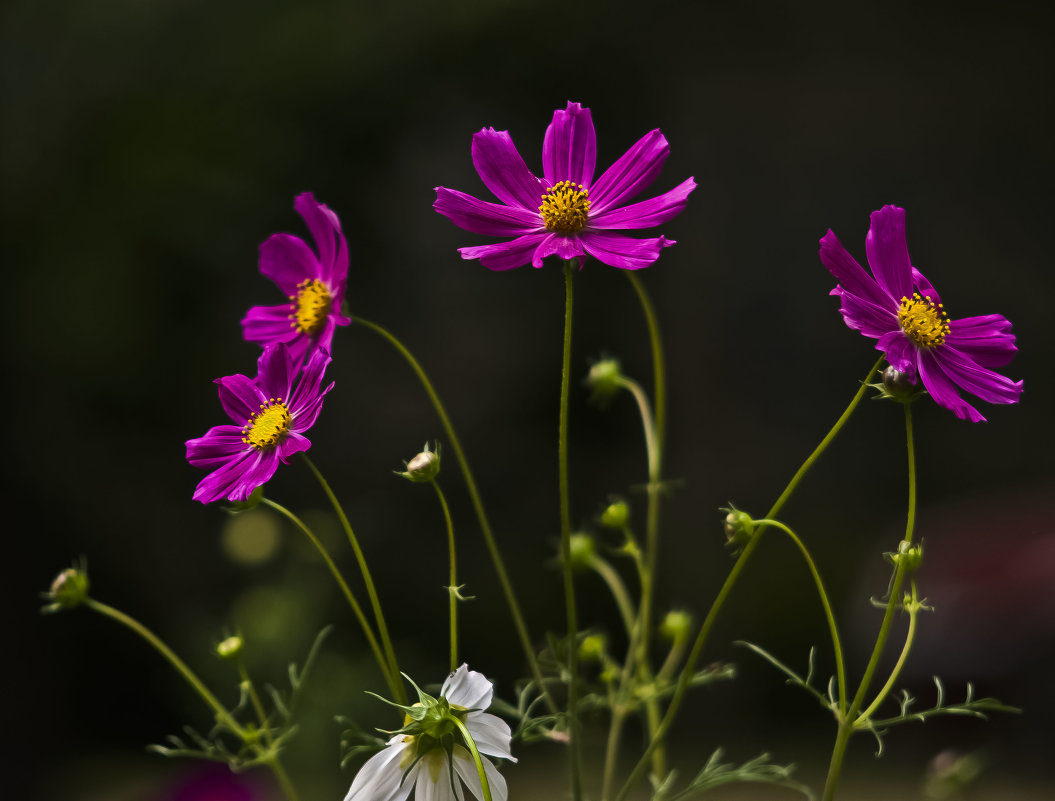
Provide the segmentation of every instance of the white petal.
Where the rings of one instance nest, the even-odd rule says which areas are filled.
[[[469,714],[465,720],[466,727],[481,753],[504,758],[514,762],[518,761],[512,755],[510,750],[511,738],[511,729],[507,723],[494,715],[478,712]]]
[[[441,695],[446,698],[449,703],[469,709],[485,709],[490,706],[493,694],[493,684],[482,674],[468,669],[467,665],[463,663],[456,671],[449,675],[441,690]]]
[[[401,758],[409,745],[401,742],[390,745],[372,757],[360,768],[344,801],[396,801],[406,798],[410,790],[403,794],[399,785],[402,775]]]
[[[456,784],[452,791],[452,776],[446,755],[441,751],[435,751],[426,756],[419,764],[419,768],[415,785],[415,801],[462,801],[461,792]]]
[[[453,751],[454,757],[454,766],[459,776],[478,800],[483,801],[483,792],[476,766],[468,751],[460,747],[455,747]],[[482,757],[482,762],[491,792],[492,801],[508,801],[508,791],[505,779],[488,759]]]

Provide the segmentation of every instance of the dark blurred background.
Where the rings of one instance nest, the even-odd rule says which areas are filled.
[[[642,276],[661,316],[671,379],[667,475],[683,482],[665,509],[660,606],[704,614],[730,565],[715,509],[730,501],[760,515],[845,406],[876,353],[842,323],[816,243],[829,226],[861,261],[870,212],[888,202],[906,207],[912,260],[938,287],[953,318],[1000,311],[1013,321],[1021,352],[1005,372],[1026,384],[1020,407],[980,406],[990,422],[972,426],[926,400],[916,407],[924,593],[935,606],[902,683],[930,706],[935,673],[959,699],[967,682],[1027,711],[986,723],[951,719],[893,732],[878,763],[865,736],[852,743],[845,798],[922,798],[929,763],[944,749],[977,756],[985,766],[972,798],[1049,798],[1055,562],[1050,242],[1055,176],[1051,126],[1055,12],[1048,3],[483,2],[55,2],[7,1],[0,12],[0,249],[7,292],[3,341],[8,381],[6,501],[4,799],[267,799],[267,776],[242,796],[195,789],[199,767],[144,753],[186,723],[207,729],[209,713],[154,652],[112,623],[84,611],[40,618],[36,596],[72,558],[87,556],[95,595],[154,627],[232,704],[236,678],[211,653],[226,632],[244,632],[252,675],[280,686],[323,624],[336,623],[306,698],[306,723],[288,758],[307,800],[341,797],[353,773],[338,771],[338,711],[369,727],[397,725],[386,708],[363,693],[383,686],[348,612],[310,547],[270,514],[234,518],[190,500],[201,473],[184,462],[184,441],[223,421],[212,379],[255,369],[256,347],[240,340],[239,320],[250,305],[279,303],[277,289],[257,272],[257,245],[276,230],[309,237],[291,203],[309,190],[340,215],[350,247],[349,308],[400,335],[429,371],[464,441],[536,637],[561,624],[555,448],[563,290],[559,265],[494,274],[455,250],[486,239],[457,229],[430,208],[437,184],[488,197],[470,163],[470,135],[486,125],[509,130],[531,169],[540,170],[542,135],[554,109],[573,99],[591,107],[598,132],[598,173],[646,131],[660,126],[673,147],[652,196],[693,175],[699,185],[684,213],[661,230],[679,242]],[[444,529],[432,493],[390,475],[441,430],[412,373],[380,339],[356,326],[338,332],[330,375],[338,384],[312,434],[314,459],[338,489],[371,560],[406,671],[426,683],[446,671]],[[798,667],[816,643],[821,675],[832,669],[823,620],[803,564],[776,535],[760,549],[713,635],[706,659],[737,662],[737,681],[695,694],[674,742],[683,770],[694,770],[718,744],[737,762],[766,750],[819,783],[835,728],[824,712],[732,641],[752,639]],[[816,551],[858,676],[880,616],[867,599],[884,591],[888,574],[879,554],[897,546],[905,514],[905,450],[900,408],[867,402],[784,513]],[[624,493],[642,513],[643,441],[628,397],[600,412],[577,386],[571,403],[573,520],[588,527],[610,492]],[[460,479],[451,461],[443,477],[460,535],[463,579],[478,600],[463,606],[463,656],[508,695],[525,669]],[[637,300],[619,271],[590,261],[578,277],[574,364],[581,376],[600,354],[618,355],[628,373],[650,384],[649,345]],[[296,464],[281,469],[267,491],[315,523],[351,577],[354,567],[317,485]],[[516,797],[540,795],[539,759],[558,789],[564,772],[556,748],[534,747],[508,772]],[[583,617],[616,632],[602,584],[582,581]]]

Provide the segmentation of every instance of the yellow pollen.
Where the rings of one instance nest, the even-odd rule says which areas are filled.
[[[281,398],[272,398],[265,404],[261,404],[259,412],[255,413],[247,422],[242,431],[242,441],[260,450],[273,447],[288,433],[291,422],[291,415]]]
[[[587,196],[587,190],[581,186],[565,180],[548,189],[538,210],[544,221],[546,230],[564,234],[576,233],[586,226],[590,204]]]
[[[291,322],[291,326],[301,333],[308,334],[314,334],[322,327],[332,307],[332,299],[324,284],[319,279],[306,279],[298,285],[298,294],[290,297],[291,302],[289,318]]]
[[[941,303],[935,304],[932,299],[917,292],[910,298],[903,296],[898,313],[898,319],[902,329],[909,339],[919,347],[932,348],[943,345],[950,329],[948,319]]]

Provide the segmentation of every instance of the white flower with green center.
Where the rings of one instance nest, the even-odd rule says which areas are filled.
[[[493,686],[481,673],[470,671],[464,663],[446,678],[437,700],[419,691],[419,702],[410,707],[401,707],[406,713],[404,727],[389,740],[385,748],[366,762],[354,779],[345,801],[406,801],[413,791],[415,801],[464,801],[463,783],[479,801],[484,801],[485,796],[477,766],[466,744],[463,726],[480,753],[516,762],[510,751],[511,732],[509,725],[496,716],[485,712],[492,702]],[[492,801],[508,801],[506,781],[489,759],[481,757]]]

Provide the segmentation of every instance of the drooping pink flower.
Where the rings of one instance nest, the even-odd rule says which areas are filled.
[[[1009,320],[997,314],[950,320],[932,284],[911,263],[907,248],[904,209],[889,204],[871,214],[871,225],[866,240],[866,253],[871,275],[847,252],[830,229],[820,241],[820,259],[840,284],[830,293],[841,298],[841,312],[848,327],[878,341],[875,348],[885,353],[887,361],[914,383],[919,379],[936,403],[954,412],[959,418],[978,422],[986,419],[959,395],[958,387],[990,403],[1016,403],[1023,386],[992,370],[1007,364],[1017,349]]]
[[[288,345],[295,365],[300,365],[308,351],[317,346],[331,351],[335,327],[347,325],[352,321],[340,312],[347,284],[348,262],[347,244],[337,217],[327,206],[316,201],[310,192],[296,197],[294,208],[302,216],[316,242],[317,254],[299,237],[282,233],[272,235],[260,247],[259,271],[272,280],[289,299],[280,305],[251,307],[242,322],[244,339],[264,345],[281,342]]]
[[[589,255],[606,264],[625,269],[639,269],[653,264],[662,249],[676,243],[663,236],[635,240],[620,231],[651,228],[666,222],[681,212],[696,185],[692,177],[661,196],[629,205],[623,204],[654,181],[669,153],[669,144],[658,128],[646,134],[595,181],[596,135],[589,109],[569,101],[565,110],[556,110],[543,141],[543,180],[530,172],[507,132],[485,128],[473,136],[472,159],[482,181],[501,203],[483,201],[459,191],[438,187],[434,208],[460,227],[478,234],[515,238],[505,242],[459,249],[463,259],[479,259],[484,266],[494,270],[506,270],[529,264],[538,269],[550,254],[565,259]]]
[[[223,499],[244,502],[255,489],[271,479],[280,462],[285,463],[295,453],[307,450],[312,443],[303,435],[315,422],[321,410],[323,399],[333,386],[332,381],[324,390],[321,385],[330,357],[326,349],[318,348],[312,353],[294,385],[297,368],[286,343],[267,345],[258,361],[258,376],[254,379],[238,374],[217,379],[220,402],[234,424],[213,427],[203,437],[186,441],[186,458],[192,464],[212,471],[199,483],[193,496],[195,500],[208,503]]]

